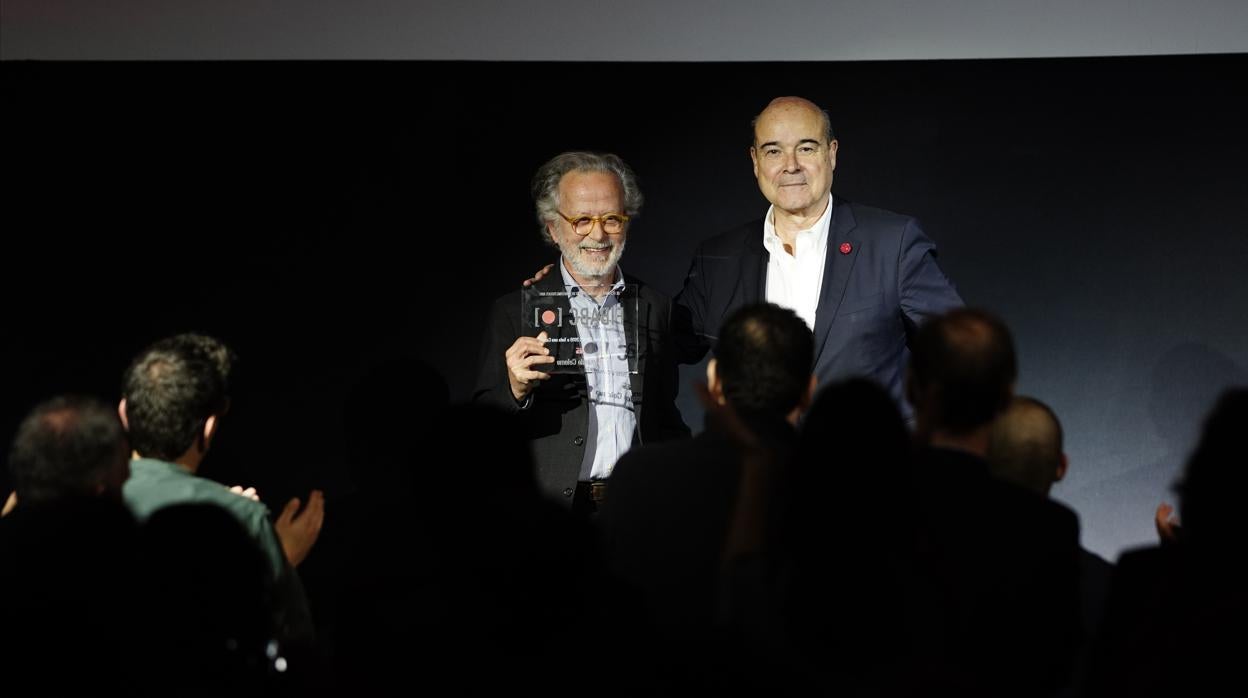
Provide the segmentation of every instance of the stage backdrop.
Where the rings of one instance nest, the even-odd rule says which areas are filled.
[[[194,328],[233,342],[243,359],[235,406],[205,472],[224,481],[257,484],[272,502],[316,484],[327,488],[330,500],[350,487],[341,424],[348,393],[369,367],[427,362],[443,375],[455,400],[469,397],[488,303],[555,257],[540,240],[527,189],[533,169],[559,150],[589,149],[617,152],[638,170],[648,202],[629,237],[623,267],[671,294],[677,291],[698,241],[766,211],[748,163],[749,121],[774,95],[801,94],[829,108],[840,144],[834,191],[838,196],[918,216],[940,250],[940,262],[969,303],[996,311],[1012,326],[1021,357],[1020,390],[1052,404],[1066,429],[1071,474],[1054,492],[1081,515],[1085,545],[1113,559],[1122,548],[1153,540],[1152,512],[1180,470],[1205,413],[1223,387],[1248,383],[1248,240],[1241,210],[1248,199],[1241,91],[1233,76],[1248,73],[1244,56],[973,61],[707,64],[416,63],[5,64],[4,260],[6,365],[3,436],[7,445],[19,418],[37,399],[74,390],[113,399],[130,355],[162,334]],[[687,387],[701,368],[686,368],[682,409],[698,429],[702,424]],[[457,467],[441,457],[429,467]]]

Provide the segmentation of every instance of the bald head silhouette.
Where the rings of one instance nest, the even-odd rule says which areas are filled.
[[[1053,485],[1064,477],[1068,462],[1063,451],[1063,433],[1061,425],[1051,408],[1042,402],[1030,397],[1020,396],[1012,400],[1009,407],[995,420],[990,435],[987,457],[994,476],[1021,486],[1042,495],[1048,495]]]

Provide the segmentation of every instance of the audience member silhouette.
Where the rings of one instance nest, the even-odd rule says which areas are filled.
[[[15,690],[32,690],[45,695],[142,694],[133,687],[146,671],[144,664],[150,644],[150,626],[138,592],[143,579],[136,524],[120,500],[120,487],[128,472],[129,448],[116,412],[93,398],[58,396],[35,407],[18,428],[7,460],[16,490],[16,507],[0,521],[0,587],[4,600],[2,651],[5,684]]]
[[[913,509],[910,436],[895,402],[881,386],[861,377],[823,387],[803,423],[787,506],[778,579],[784,580],[778,596],[788,657],[785,664],[792,694],[834,686],[843,695],[892,694],[910,677],[904,670],[917,652],[910,628],[914,608],[908,603],[905,586],[913,576]]]
[[[1248,486],[1248,447],[1243,428],[1248,422],[1248,389],[1235,388],[1223,394],[1206,420],[1201,437],[1176,488],[1183,527],[1174,543],[1127,552],[1120,557],[1114,573],[1105,615],[1085,696],[1155,696],[1238,695],[1248,686],[1242,670],[1243,629],[1248,626],[1248,576],[1243,544],[1248,528],[1240,510],[1242,496]]]
[[[1248,575],[1242,551],[1248,523],[1236,506],[1248,486],[1248,388],[1229,389],[1212,410],[1176,489],[1182,523],[1170,544],[1124,554],[1105,599],[1107,562],[1079,548],[1077,517],[1048,495],[1067,470],[1061,423],[1046,404],[1012,394],[1018,366],[1008,328],[983,310],[958,309],[929,321],[914,336],[906,389],[917,419],[913,439],[888,391],[862,377],[826,386],[812,406],[813,335],[795,312],[768,303],[740,307],[725,323],[707,373],[708,428],[692,440],[634,447],[616,465],[599,519],[587,520],[541,494],[524,425],[515,415],[478,405],[452,406],[446,382],[424,362],[403,359],[374,367],[348,396],[345,423],[352,485],[320,546],[333,581],[326,596],[324,683],[314,686],[282,674],[290,643],[311,640],[310,616],[294,567],[317,539],[323,503],[318,492],[300,516],[289,505],[276,531],[263,504],[196,475],[229,406],[230,350],[209,336],[181,335],[152,344],[128,368],[119,411],[85,397],[57,397],[36,407],[17,430],[8,461],[16,492],[0,522],[0,582],[5,598],[5,682],[51,694],[258,695],[356,692],[370,694],[452,684],[462,693],[487,693],[563,681],[609,695],[722,693],[1007,696],[1157,696],[1244,692],[1236,638],[1248,622]],[[1082,687],[1083,642],[1099,624]]]
[[[286,659],[272,639],[269,617],[274,591],[267,561],[241,524],[225,509],[214,504],[191,503],[163,507],[151,514],[141,529],[141,545],[148,563],[141,585],[141,603],[153,611],[152,640],[143,680],[153,695],[225,696],[272,695],[294,690],[279,681]]]
[[[323,515],[323,498],[315,490],[302,514],[295,516],[298,500],[289,503],[275,525],[284,533],[280,539],[266,507],[256,499],[240,495],[215,482],[196,475],[229,408],[229,380],[233,354],[217,339],[201,335],[183,334],[158,341],[137,356],[126,371],[119,414],[126,425],[136,459],[131,462],[131,476],[122,489],[126,504],[142,523],[160,509],[177,504],[208,503],[223,507],[239,521],[268,562],[274,593],[273,621],[275,634],[282,642],[309,650],[314,633],[306,598],[294,565],[301,561],[317,538]]]
[[[722,425],[709,418],[706,430],[693,439],[634,448],[622,457],[614,472],[602,517],[610,569],[643,595],[647,621],[655,632],[650,642],[663,684],[671,691],[706,690],[709,666],[720,665],[725,654],[712,635],[722,558],[742,479],[741,456]],[[714,357],[707,366],[708,390],[713,401],[730,406],[769,453],[773,466],[761,486],[763,507],[783,490],[783,468],[796,443],[795,422],[813,394],[813,334],[793,310],[762,303],[739,308],[720,327]],[[775,511],[761,514],[761,525],[774,530]],[[768,539],[776,533],[768,529],[760,537]]]
[[[340,688],[367,693],[395,691],[395,686],[453,684],[458,692],[474,694],[540,685],[555,665],[561,677],[583,684],[593,657],[564,662],[564,656],[591,635],[608,627],[605,599],[613,592],[602,574],[595,531],[563,507],[545,499],[538,489],[528,440],[515,417],[485,406],[448,406],[431,369],[399,363],[378,368],[356,387],[347,417],[350,444],[369,444],[355,453],[352,469],[358,489],[348,507],[351,527],[342,533],[350,543],[337,601],[333,638]],[[608,652],[615,639],[595,637],[594,642]],[[457,446],[453,456],[431,445],[435,443]]]
[[[1063,429],[1056,415],[1048,405],[1031,397],[1017,396],[995,421],[990,436],[987,456],[992,475],[1048,498],[1053,485],[1065,478],[1070,461],[1063,447]],[[1100,626],[1113,567],[1109,562],[1089,550],[1080,547],[1080,577],[1084,641],[1078,654],[1076,685],[1085,671],[1090,641]]]
[[[1073,512],[1058,503],[992,477],[985,459],[992,422],[1009,405],[1018,369],[1011,334],[1000,320],[982,310],[958,309],[934,319],[919,329],[914,341],[906,391],[916,410],[919,449],[915,473],[918,521],[919,641],[930,657],[918,673],[926,691],[952,690],[962,695],[1048,695],[1069,685],[1074,651],[1080,638],[1078,521]]]
[[[122,483],[129,477],[129,446],[117,415],[96,399],[82,396],[60,396],[39,404],[22,422],[15,437],[9,463],[14,489],[14,501],[34,505],[67,498],[106,496],[120,501]]]

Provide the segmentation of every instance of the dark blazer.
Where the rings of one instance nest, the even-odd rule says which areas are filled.
[[[923,232],[914,218],[838,199],[834,203],[827,245],[827,254],[814,332],[816,353],[815,371],[821,386],[849,376],[866,376],[888,389],[908,417],[911,410],[902,398],[904,371],[908,359],[907,338],[921,322],[964,303],[936,262],[936,246]],[[689,312],[693,333],[681,347],[681,362],[696,363],[714,346],[717,333],[726,316],[740,306],[766,300],[768,253],[763,245],[763,223],[761,219],[708,239],[697,248],[677,303]]]
[[[672,442],[630,450],[615,467],[602,517],[608,559],[615,573],[643,593],[655,621],[661,625],[699,623],[709,626],[715,606],[718,576],[726,538],[739,496],[741,473],[741,450],[714,424],[708,422],[707,429],[691,440]],[[780,417],[742,416],[773,457],[776,469],[784,468],[796,444],[796,431]]]
[[[538,484],[544,493],[570,505],[588,441],[589,411],[584,374],[556,374],[539,384],[527,409],[522,409],[510,392],[504,353],[519,336],[536,336],[540,329],[521,325],[522,292],[518,290],[496,300],[490,311],[473,399],[516,413],[523,420],[533,448]],[[628,360],[637,373],[631,381],[634,407],[638,427],[634,435],[634,445],[686,437],[691,434],[674,403],[680,383],[671,336],[675,331],[671,300],[639,280],[625,274],[626,291],[621,300],[626,326],[638,319],[638,346]],[[537,283],[539,290],[562,290],[562,275],[556,270]],[[574,327],[564,327],[563,332],[577,332]],[[678,330],[687,335],[688,327]]]
[[[1241,546],[1204,547],[1181,539],[1177,543],[1125,551],[1113,572],[1101,630],[1094,647],[1090,680],[1082,695],[1093,698],[1127,696],[1139,697],[1242,695],[1248,683],[1243,674],[1243,629],[1248,626],[1248,574]]]
[[[912,598],[920,599],[920,642],[959,688],[959,695],[1049,696],[1072,680],[1074,656],[1081,638],[1079,525],[1075,513],[1062,504],[1018,486],[992,478],[985,460],[966,452],[927,447],[918,453],[915,475],[918,504],[918,588]]]

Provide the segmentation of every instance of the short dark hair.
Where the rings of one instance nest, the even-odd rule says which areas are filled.
[[[131,364],[125,374],[122,393],[126,401],[126,413],[132,447],[142,456],[171,461],[188,451],[210,416],[224,414],[227,408],[229,377],[236,359],[229,348],[215,338],[196,334],[183,334],[161,340],[144,350]]]
[[[9,456],[9,466],[18,498],[23,505],[79,496],[93,496],[99,484],[106,482],[113,471],[124,466],[129,457],[129,449],[125,433],[115,410],[95,398],[80,396],[58,396],[37,405],[19,426]]]
[[[786,414],[799,404],[809,384],[814,358],[813,335],[807,325],[794,311],[768,302],[740,307],[723,322],[715,349],[716,371],[722,383],[725,397],[734,408],[745,413]]]
[[[1013,399],[1009,406],[994,422],[990,435],[987,456],[992,472],[996,477],[1020,485],[1037,493],[1047,495],[1056,479],[1063,457],[1063,434],[1061,425],[1056,415],[1048,405],[1031,397],[1019,396]]]
[[[1011,334],[1002,320],[980,309],[960,308],[926,322],[917,332],[911,346],[910,379],[910,396],[921,419],[926,419],[929,427],[947,430],[955,434],[964,434],[989,423],[1008,406],[1017,374],[1017,361]]]

